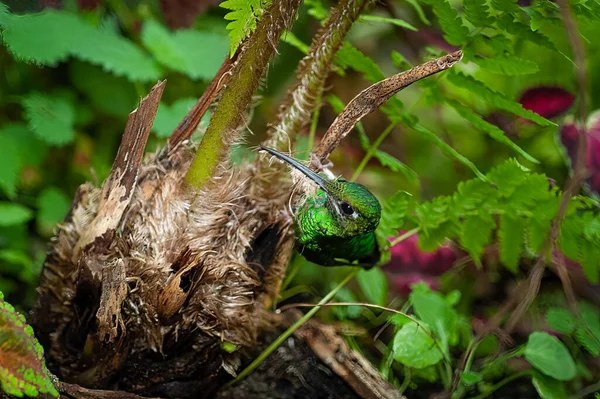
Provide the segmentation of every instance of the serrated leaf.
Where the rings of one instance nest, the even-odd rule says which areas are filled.
[[[511,272],[516,273],[523,248],[525,239],[525,219],[519,216],[505,213],[500,216],[500,228],[498,234],[500,246],[500,260]]]
[[[449,73],[446,75],[448,80],[457,87],[465,89],[470,91],[482,99],[494,106],[535,122],[541,126],[551,126],[556,124],[531,111],[525,109],[518,103],[509,99],[502,94],[491,89],[484,83],[470,76],[458,72],[456,73]]]
[[[573,379],[576,374],[576,369],[575,364],[569,352],[565,346],[559,339],[544,332],[534,332],[529,337],[528,343],[525,347],[525,358],[537,369],[546,375],[561,381],[567,381]]]
[[[47,394],[58,398],[59,394],[53,385],[43,359],[43,349],[35,337],[32,328],[27,324],[23,315],[17,313],[13,307],[4,301],[2,293],[0,291],[0,335],[3,341],[0,347],[0,387],[6,394],[20,397],[24,395],[36,397],[40,394]]]
[[[366,79],[372,82],[377,82],[386,78],[378,65],[371,58],[364,55],[361,51],[354,47],[349,42],[344,42],[342,47],[337,53],[335,59],[335,64],[343,69],[351,68],[356,71],[363,73]]]
[[[546,319],[550,328],[558,332],[565,334],[572,334],[575,330],[576,325],[577,323],[575,317],[568,311],[564,309],[560,308],[552,308],[547,311]]]
[[[492,58],[485,58],[479,57],[471,58],[471,60],[488,72],[510,76],[524,75],[533,74],[539,72],[539,67],[535,62],[514,56],[500,55]]]
[[[117,75],[124,76],[133,81],[150,81],[158,79],[160,73],[152,60],[130,41],[121,36],[107,30],[100,30],[84,21],[79,15],[64,11],[47,9],[40,13],[17,16],[11,14],[3,25],[3,39],[10,52],[18,59],[43,65],[53,66],[71,56],[102,66],[104,70],[112,72]]]
[[[394,359],[399,362],[409,367],[413,367],[419,369],[436,364],[443,358],[443,355],[435,343],[432,337],[425,332],[422,327],[418,326],[415,322],[410,321],[403,326],[394,337],[393,346]]]
[[[394,172],[400,172],[409,180],[411,184],[418,184],[418,176],[415,171],[399,160],[391,155],[381,150],[375,150],[374,157],[378,159],[383,166],[387,167]]]
[[[495,10],[507,13],[519,12],[520,10],[519,6],[516,3],[517,0],[491,0],[491,4],[492,6]]]
[[[75,110],[72,104],[63,97],[59,96],[37,93],[31,93],[23,97],[22,102],[25,112],[25,118],[28,122],[28,126],[36,135],[40,139],[49,144],[61,146],[67,144],[73,140],[75,136],[74,126],[75,118]]]
[[[579,344],[595,357],[600,356],[600,319],[595,308],[587,303],[579,303],[579,309],[581,317],[580,324],[576,331],[575,336]]]
[[[380,222],[376,232],[384,239],[395,236],[402,227],[404,223],[404,220],[409,211],[414,200],[410,194],[404,191],[398,191],[384,203]]]
[[[192,30],[179,30],[174,33],[169,32],[164,26],[154,20],[147,20],[144,25],[141,36],[144,44],[160,63],[193,79],[202,79],[209,80],[216,74],[227,52],[227,46],[228,42],[226,37],[212,32]]]
[[[30,220],[33,216],[33,212],[29,209],[21,205],[16,203],[4,202],[0,202],[0,227],[12,226],[22,224]]]
[[[245,38],[256,29],[257,21],[262,14],[264,5],[262,0],[227,0],[222,2],[219,6],[231,11],[226,14],[224,18],[231,21],[226,27],[229,31],[230,43],[230,56],[233,56],[243,39]]]
[[[364,15],[359,18],[359,22],[379,22],[388,23],[407,29],[414,31],[418,31],[418,29],[409,23],[403,20],[396,18],[391,18],[372,15]]]
[[[476,114],[468,108],[457,101],[451,99],[447,99],[446,102],[451,106],[465,119],[473,124],[478,129],[486,133],[495,140],[509,147],[520,154],[529,161],[535,163],[539,163],[539,161],[529,154],[516,144],[509,139],[500,128],[484,120],[481,116]]]
[[[591,242],[584,239],[585,240],[581,240],[581,248],[580,246],[581,254],[581,263],[582,269],[589,282],[593,284],[597,284],[599,280],[600,260],[600,252],[596,243]]]
[[[369,270],[360,270],[357,276],[357,281],[369,303],[375,304],[383,307],[387,302],[388,290],[388,283],[386,275],[378,268],[373,268]]]
[[[494,23],[494,18],[490,17],[489,13],[489,9],[487,5],[485,0],[465,0],[463,4],[465,15],[468,21],[472,24],[477,27],[481,27],[485,28],[489,26]]]
[[[162,102],[160,103],[152,129],[158,137],[163,138],[169,137],[177,126],[194,106],[196,104],[197,100],[193,98],[183,98],[178,100],[170,106]],[[206,122],[204,117],[201,126],[203,121],[206,125]]]
[[[64,218],[70,208],[71,202],[70,198],[66,196],[66,194],[57,188],[53,187],[48,187],[41,192],[37,200],[38,204],[37,223],[40,234],[44,236],[51,236],[55,225],[63,221]]]
[[[582,221],[576,217],[571,216],[564,219],[562,224],[561,224],[559,240],[559,247],[567,257],[576,262],[579,260],[581,247],[582,242],[580,238],[583,228]]]
[[[463,25],[462,20],[447,0],[423,0],[423,2],[432,6],[434,14],[436,15],[444,33],[444,37],[450,44],[457,45],[463,44],[466,40],[469,30]]]
[[[505,30],[506,32],[515,36],[522,40],[526,40],[540,46],[548,49],[554,52],[558,51],[555,45],[545,36],[541,32],[532,30],[530,27],[517,20],[510,14],[505,14],[498,17],[496,23],[499,28]]]
[[[495,221],[488,215],[480,215],[476,216],[470,216],[463,219],[460,241],[462,247],[467,250],[475,262],[479,264],[485,247],[491,240],[491,235],[492,231],[495,227]]]

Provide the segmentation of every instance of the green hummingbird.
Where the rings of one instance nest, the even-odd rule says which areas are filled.
[[[367,268],[372,267],[379,259],[380,253],[374,232],[378,225],[381,217],[381,206],[378,200],[365,186],[339,178],[330,180],[326,179],[296,160],[273,149],[261,146],[260,149],[278,158],[302,173],[319,187],[316,196],[306,198],[295,212],[294,220],[299,252],[309,261],[325,266],[356,265]]]

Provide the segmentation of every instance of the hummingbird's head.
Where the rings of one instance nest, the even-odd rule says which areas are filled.
[[[280,159],[301,172],[318,186],[326,197],[326,204],[331,222],[329,234],[341,237],[350,237],[374,231],[379,223],[381,215],[381,205],[375,196],[363,185],[341,179],[333,180],[327,180],[296,160],[273,149],[260,146],[261,149]]]

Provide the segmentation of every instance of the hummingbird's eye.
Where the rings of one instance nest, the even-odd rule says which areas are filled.
[[[354,210],[350,204],[346,202],[342,202],[341,205],[341,209],[343,213],[347,215],[351,215],[354,214]]]

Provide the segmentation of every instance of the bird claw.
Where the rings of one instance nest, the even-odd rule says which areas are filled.
[[[321,171],[330,179],[334,179],[335,177],[333,173],[329,170],[334,166],[333,163],[329,160],[327,160],[327,163],[322,163],[316,153],[312,152],[310,154],[310,159],[311,163],[315,168],[317,172],[321,172]]]

